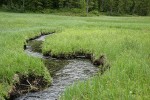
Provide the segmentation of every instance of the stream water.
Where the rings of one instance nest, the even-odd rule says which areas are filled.
[[[42,91],[37,92],[33,93],[28,93],[14,100],[57,100],[59,97],[63,92],[67,86],[69,86],[75,82],[79,81],[83,81],[91,77],[97,73],[99,69],[92,64],[89,60],[85,59],[81,59],[65,60],[61,60],[50,58],[50,57],[48,58],[42,55],[41,50],[41,45],[43,41],[44,41],[46,36],[42,36],[34,40],[28,42],[27,47],[28,48],[24,51],[30,56],[38,57],[42,59],[45,65],[49,70],[53,79],[52,85],[48,88]]]

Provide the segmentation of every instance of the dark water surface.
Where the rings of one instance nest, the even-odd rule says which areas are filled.
[[[53,79],[52,85],[48,88],[42,91],[33,93],[28,93],[16,99],[17,100],[57,100],[61,94],[62,94],[66,87],[74,83],[75,82],[79,81],[83,81],[89,78],[98,72],[99,69],[92,64],[89,60],[83,59],[64,60],[60,60],[51,58],[44,57],[41,52],[41,45],[44,40],[45,40],[45,36],[41,36],[40,38],[30,41],[29,42],[26,50],[24,51],[30,56],[32,56],[37,57],[43,59],[43,61],[45,65],[49,70]]]

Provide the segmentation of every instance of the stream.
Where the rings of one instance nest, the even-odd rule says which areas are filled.
[[[75,82],[80,81],[84,81],[96,74],[99,70],[98,68],[93,65],[90,61],[91,60],[85,59],[80,59],[82,58],[67,60],[60,60],[49,57],[45,57],[41,52],[41,48],[42,42],[44,42],[46,36],[48,36],[49,35],[46,35],[42,36],[33,40],[29,41],[25,50],[25,51],[27,54],[27,55],[40,58],[44,61],[43,62],[47,68],[48,68],[51,75],[53,79],[52,85],[48,88],[42,91],[37,92],[33,93],[28,93],[15,99],[16,100],[57,100],[63,92],[64,90],[65,92],[65,88],[71,85]],[[51,33],[49,36],[52,35]]]

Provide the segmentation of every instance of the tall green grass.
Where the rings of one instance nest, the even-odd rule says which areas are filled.
[[[60,16],[44,14],[26,14],[10,13],[0,12],[0,77],[0,97],[6,95],[10,89],[12,80],[14,74],[18,71],[24,74],[34,73],[36,75],[41,75],[45,77],[49,82],[51,78],[47,70],[40,59],[36,58],[26,55],[23,49],[24,40],[39,34],[42,31],[51,31],[56,30],[56,33],[47,37],[43,45],[43,53],[46,52],[51,51],[51,55],[52,54],[58,55],[62,53],[67,54],[74,53],[77,51],[82,51],[86,53],[93,53],[97,59],[102,53],[106,55],[108,60],[111,65],[111,69],[103,75],[98,75],[87,81],[78,83],[66,89],[65,93],[62,95],[61,99],[68,100],[88,100],[111,99],[140,99],[149,99],[150,87],[149,85],[150,81],[150,23],[150,17],[111,17],[107,16],[93,17],[74,17]]]
[[[149,87],[150,79],[150,35],[149,24],[150,20],[147,20],[148,18],[116,17],[107,17],[101,18],[86,18],[82,20],[84,24],[80,24],[80,22],[71,23],[77,25],[68,27],[61,32],[48,37],[44,43],[43,48],[43,52],[52,51],[50,52],[52,55],[67,54],[71,54],[77,51],[82,51],[86,53],[90,53],[95,55],[95,58],[98,58],[100,55],[105,54],[111,66],[111,69],[101,76],[97,76],[85,82],[75,84],[66,90],[64,94],[62,95],[61,99],[66,100],[99,100],[104,99],[108,100],[112,99],[117,100],[115,99],[132,100],[148,100],[150,97],[149,92],[150,94],[150,85]],[[90,22],[95,19],[95,22]]]

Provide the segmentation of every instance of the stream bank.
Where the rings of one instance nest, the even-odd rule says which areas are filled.
[[[46,56],[41,53],[42,49],[42,44],[44,41],[46,36],[51,35],[51,33],[47,33],[49,34],[41,34],[41,36],[39,36],[29,39],[26,41],[27,43],[28,44],[24,45],[25,53],[26,51],[27,55],[40,58],[48,69],[53,79],[51,86],[44,90],[40,90],[39,92],[35,91],[28,91],[27,94],[21,96],[15,99],[16,100],[55,100],[59,98],[59,97],[63,92],[67,86],[69,86],[75,82],[80,81],[84,81],[96,74],[99,70],[99,68],[95,67],[91,62],[91,61],[87,59],[82,59],[87,57],[83,55],[79,55],[75,58],[77,59],[66,60],[62,59],[57,59],[50,56]],[[27,84],[30,85],[29,81]],[[29,93],[31,92],[36,92],[34,93]]]

